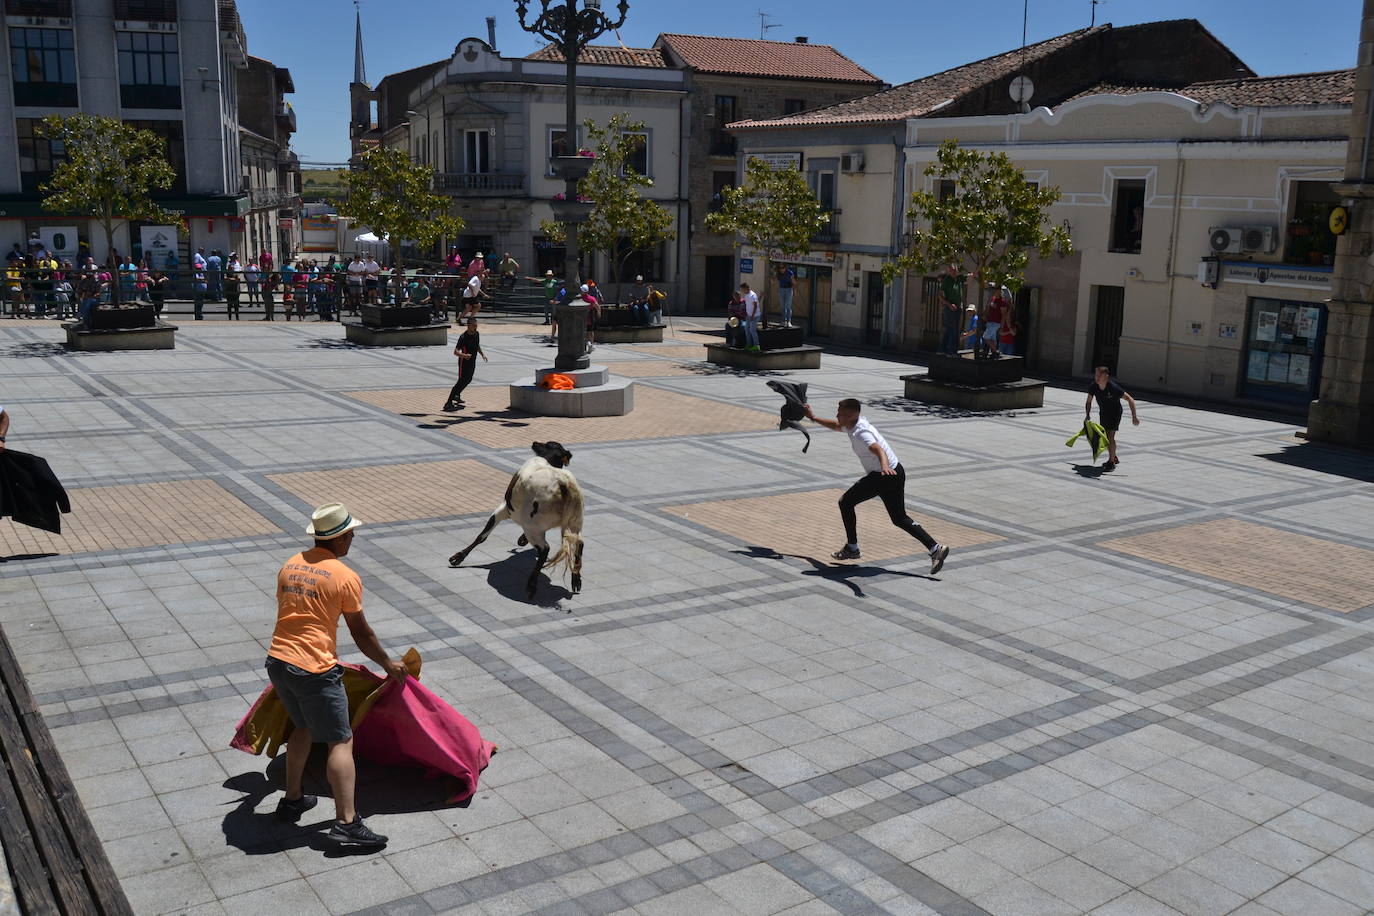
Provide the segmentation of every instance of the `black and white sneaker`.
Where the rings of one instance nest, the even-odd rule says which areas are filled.
[[[389,842],[387,837],[377,834],[365,825],[362,819],[359,815],[353,822],[347,824],[341,823],[336,820],[328,833],[330,839],[342,846],[357,848],[382,848]]]
[[[847,545],[832,553],[832,558],[836,560],[857,560],[862,558],[859,549]]]
[[[946,546],[938,544],[930,553],[931,561],[931,567],[930,574],[935,575],[942,569],[950,549]]]
[[[289,822],[295,822],[306,812],[315,807],[318,802],[317,796],[303,794],[300,798],[293,800],[282,798],[279,802],[275,811],[275,815],[278,819]]]

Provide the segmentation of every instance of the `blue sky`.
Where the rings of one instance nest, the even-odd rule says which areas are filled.
[[[839,5],[832,0],[759,0],[745,5],[735,0],[633,0],[621,38],[629,46],[649,46],[660,31],[759,38],[760,8],[778,25],[767,37],[786,41],[803,34],[815,43],[828,43],[889,83],[900,83],[1021,45],[1023,0],[966,0],[938,3],[903,0],[863,0]],[[1261,75],[1325,70],[1354,66],[1361,0],[1161,0],[1108,0],[1097,5],[1097,21],[1123,25],[1162,19],[1196,18]],[[300,127],[293,145],[305,162],[341,162],[347,158],[348,83],[352,77],[354,10],[351,0],[296,0],[288,6],[269,0],[238,0],[252,54],[290,68],[297,91],[292,99]],[[512,0],[489,0],[485,5],[451,0],[361,0],[367,75],[374,85],[387,74],[448,57],[462,37],[486,35],[485,16],[496,15],[498,49],[509,57],[535,51],[543,42],[519,30]],[[1090,0],[1029,0],[1027,42],[1038,41],[1089,25]],[[597,43],[615,43],[611,36]]]

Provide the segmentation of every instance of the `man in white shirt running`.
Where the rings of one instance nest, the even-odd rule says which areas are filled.
[[[827,428],[847,433],[853,450],[867,473],[844,493],[838,502],[847,538],[846,545],[831,555],[836,560],[856,560],[861,558],[857,536],[855,506],[876,496],[881,499],[893,524],[921,542],[929,551],[932,575],[941,571],[950,548],[936,542],[926,531],[907,514],[905,507],[905,470],[887,441],[860,412],[862,405],[857,399],[849,398],[839,402],[836,420],[817,418],[808,403],[805,408],[807,418]]]

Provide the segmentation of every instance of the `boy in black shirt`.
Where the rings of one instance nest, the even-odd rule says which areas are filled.
[[[1116,437],[1123,415],[1121,400],[1125,400],[1130,407],[1133,425],[1139,425],[1135,400],[1111,376],[1108,367],[1100,366],[1095,368],[1093,384],[1087,389],[1088,395],[1085,405],[1085,420],[1091,419],[1091,410],[1094,399],[1098,403],[1100,423],[1107,433],[1109,459],[1103,466],[1104,471],[1111,471],[1118,465]]]
[[[460,377],[453,387],[443,408],[447,412],[465,407],[462,397],[463,391],[472,380],[475,372],[475,361],[479,354],[485,362],[487,357],[480,345],[480,339],[476,318],[469,318],[465,332],[458,339],[453,353],[460,359]]]

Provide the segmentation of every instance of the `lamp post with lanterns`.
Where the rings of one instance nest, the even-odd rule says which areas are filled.
[[[591,206],[578,201],[578,181],[589,172],[595,160],[579,155],[576,68],[580,52],[596,38],[623,25],[628,11],[628,0],[621,0],[616,7],[617,16],[608,15],[601,7],[601,0],[537,0],[539,6],[531,22],[529,1],[517,0],[516,7],[520,26],[524,31],[543,37],[560,49],[566,65],[566,111],[563,155],[550,156],[551,171],[565,183],[563,201],[553,201],[554,217],[566,226],[564,276],[571,298],[581,281],[579,270],[578,224],[586,218]],[[584,367],[587,362],[580,345],[585,339],[585,305],[579,305],[569,322],[560,317],[559,354],[555,367],[563,370]],[[576,355],[570,352],[576,346]]]

